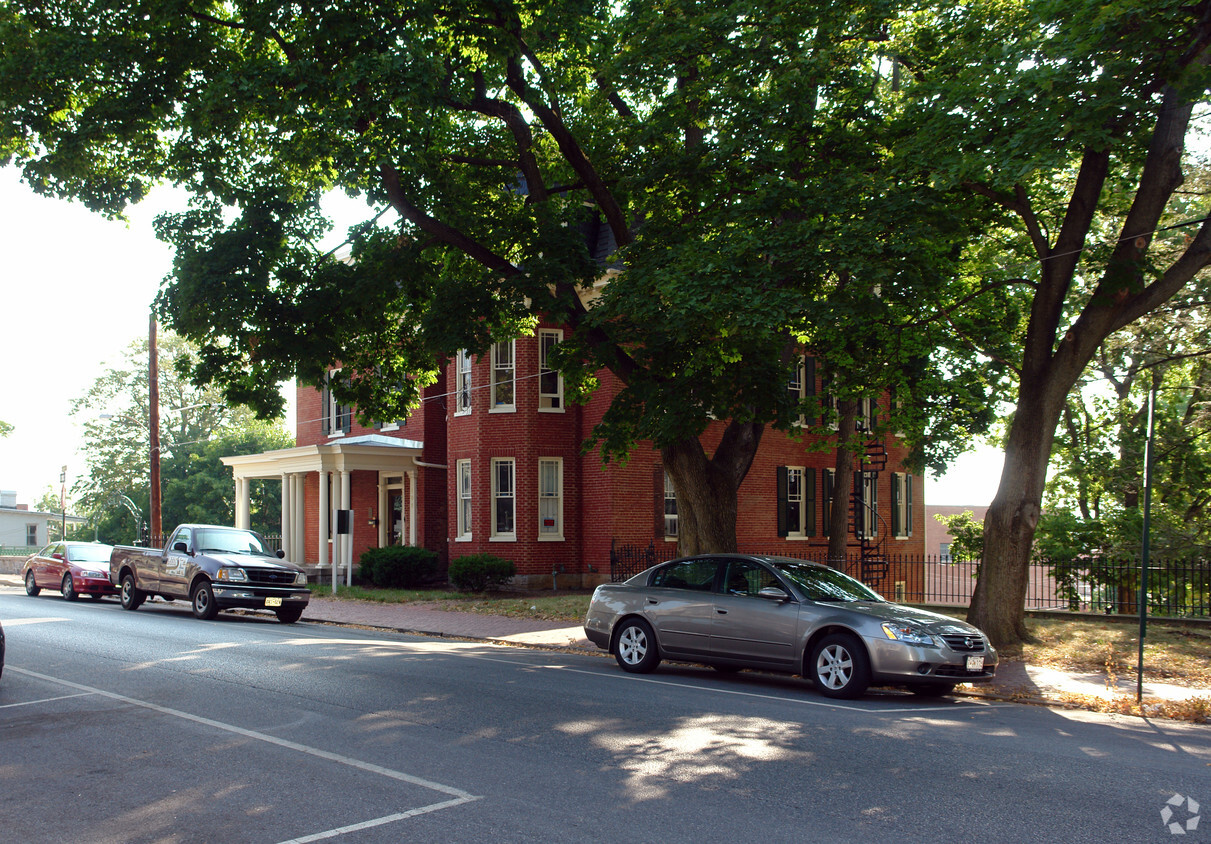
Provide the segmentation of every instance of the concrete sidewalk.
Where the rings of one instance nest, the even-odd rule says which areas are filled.
[[[587,640],[579,624],[451,611],[438,604],[395,604],[331,598],[316,590],[301,621],[389,630],[410,634],[491,642],[520,646],[579,651],[604,656],[604,652]],[[1134,697],[1136,690],[1135,680],[1120,677],[1112,688],[1102,674],[1082,674],[1003,660],[993,682],[962,688],[968,693],[1026,702],[1059,703],[1065,695],[1109,698],[1118,695]],[[1211,698],[1211,690],[1145,681],[1143,689],[1145,698],[1180,700],[1195,697]],[[19,575],[0,574],[0,591],[24,590]],[[55,599],[56,593],[46,590],[40,600]]]

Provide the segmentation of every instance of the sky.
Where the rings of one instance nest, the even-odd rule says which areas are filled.
[[[16,169],[0,167],[0,314],[0,341],[6,373],[0,385],[0,419],[15,426],[9,437],[0,439],[0,490],[17,491],[17,503],[33,505],[49,487],[58,494],[61,467],[67,466],[67,489],[83,472],[82,419],[70,417],[71,405],[110,367],[121,362],[125,349],[148,335],[151,304],[172,263],[171,249],[154,238],[153,218],[163,210],[181,206],[181,199],[168,190],[154,192],[145,202],[128,211],[129,222],[110,221],[76,203],[40,197],[20,182]],[[980,448],[960,458],[945,476],[925,478],[925,502],[933,504],[985,505],[991,502],[1000,476],[1002,454],[994,449]]]

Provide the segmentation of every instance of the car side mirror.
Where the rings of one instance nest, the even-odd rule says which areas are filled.
[[[56,552],[57,553],[52,554],[52,558],[60,561],[64,561],[64,555]]]
[[[187,544],[183,542],[178,542],[173,545],[173,550],[177,552],[187,553],[188,549]]]
[[[764,587],[757,593],[759,597],[771,600],[782,601],[787,601],[790,597],[786,591],[778,587]]]
[[[285,554],[284,550],[280,549],[276,550],[276,555],[278,559],[283,559],[285,558]]]

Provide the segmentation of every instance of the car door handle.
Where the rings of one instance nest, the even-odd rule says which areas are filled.
[[[719,614],[727,614],[727,610],[725,609],[720,608],[716,608],[716,612]]]
[[[652,598],[648,597],[646,602],[650,605],[657,605],[659,602],[659,600]]]

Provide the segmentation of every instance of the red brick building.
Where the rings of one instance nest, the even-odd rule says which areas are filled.
[[[601,387],[587,406],[567,405],[559,373],[545,366],[546,351],[564,336],[561,327],[543,324],[532,335],[496,345],[482,357],[457,354],[408,419],[365,427],[326,390],[298,388],[295,448],[225,459],[236,475],[237,525],[247,525],[247,479],[281,477],[283,484],[283,546],[290,560],[308,564],[355,563],[364,549],[390,544],[420,545],[437,552],[443,563],[466,554],[488,552],[516,563],[520,581],[535,586],[577,587],[610,579],[611,545],[655,545],[659,559],[672,555],[677,533],[676,502],[655,449],[639,446],[625,465],[603,464],[598,453],[581,454],[580,447],[620,386],[609,373],[601,373]],[[738,540],[741,550],[824,555],[834,452],[817,452],[778,431],[767,430],[739,494]],[[884,471],[868,473],[861,485],[868,534],[886,556],[923,555],[925,531],[921,478],[899,468],[905,451],[891,438],[884,442],[888,459]],[[808,357],[791,389],[813,396],[821,385]],[[337,532],[337,510],[352,512],[347,535]],[[723,430],[720,424],[705,437],[709,454]],[[860,546],[851,529],[850,546]]]

